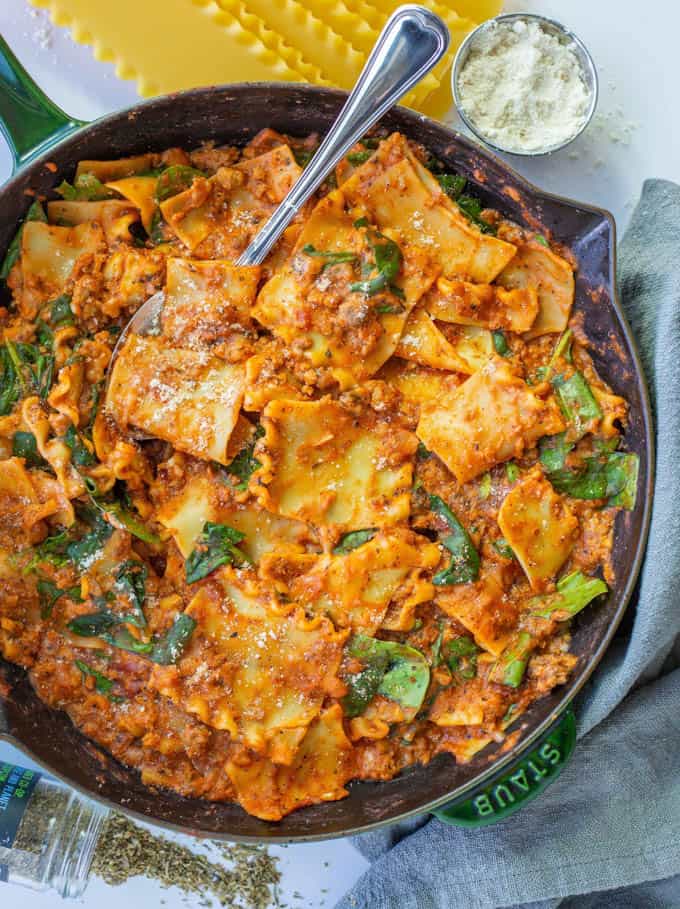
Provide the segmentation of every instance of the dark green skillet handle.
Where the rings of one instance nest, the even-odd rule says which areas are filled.
[[[15,170],[36,155],[47,150],[67,135],[86,124],[67,115],[50,100],[32,79],[9,48],[5,40],[0,35],[0,129],[7,140],[13,153]]]
[[[533,749],[493,782],[478,790],[473,796],[447,805],[432,812],[439,820],[452,825],[475,829],[501,821],[518,811],[543,792],[552,781],[557,778],[572,754],[576,743],[576,731],[575,716],[572,710],[568,709]]]

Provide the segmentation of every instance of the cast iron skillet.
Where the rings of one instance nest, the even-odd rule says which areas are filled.
[[[118,763],[78,732],[65,714],[49,708],[34,694],[25,672],[0,660],[0,675],[6,683],[0,705],[0,736],[14,743],[51,772],[83,792],[136,815],[184,832],[241,840],[304,840],[346,835],[440,807],[476,792],[540,740],[592,674],[621,620],[641,565],[651,508],[653,460],[652,420],[646,386],[634,341],[620,307],[615,290],[615,224],[608,212],[543,193],[509,169],[504,163],[444,126],[406,109],[396,108],[383,119],[382,128],[400,131],[422,143],[451,169],[468,177],[482,201],[521,224],[549,231],[554,239],[570,247],[580,263],[576,279],[576,312],[581,312],[598,372],[630,403],[630,420],[625,433],[625,446],[640,455],[640,478],[636,509],[618,515],[613,558],[617,579],[607,600],[586,610],[575,622],[572,649],[579,659],[569,683],[533,705],[521,720],[522,731],[511,750],[501,753],[494,744],[465,767],[442,755],[426,766],[415,766],[389,782],[354,782],[346,799],[298,810],[276,824],[253,818],[235,804],[217,804],[143,787],[137,772]],[[27,189],[49,196],[62,179],[71,179],[78,159],[110,159],[173,146],[190,147],[208,139],[241,146],[265,126],[297,136],[326,132],[345,98],[343,92],[301,85],[271,83],[227,85],[162,97],[106,117],[74,132],[72,122],[53,107],[46,115],[39,90],[18,78],[14,59],[11,72],[0,70],[0,79],[13,80],[14,101],[25,103],[24,117],[16,118],[16,105],[0,98],[0,114],[12,119],[18,145],[26,158],[31,138],[25,134],[37,117],[47,116],[51,132],[62,130],[62,140],[32,156],[0,192],[0,251],[6,248],[28,206]]]

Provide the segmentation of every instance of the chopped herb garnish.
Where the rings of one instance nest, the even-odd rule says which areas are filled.
[[[549,248],[549,242],[543,235],[537,234],[534,235],[534,240],[544,246],[548,248]]]
[[[443,538],[440,542],[451,552],[451,560],[449,566],[434,576],[433,583],[437,586],[446,586],[475,581],[479,573],[480,560],[471,538],[467,531],[442,499],[435,495],[430,495],[430,506],[433,511],[444,518],[452,532]]]
[[[236,546],[246,537],[243,533],[225,524],[206,522],[193,550],[185,563],[187,583],[194,583],[204,578],[222,565],[231,564],[239,567],[251,564],[247,556]]]
[[[371,540],[375,535],[377,531],[375,528],[358,530],[347,533],[341,537],[338,543],[333,549],[333,553],[337,555],[346,554]]]
[[[368,227],[369,223],[368,218],[364,216],[357,219],[353,222],[354,228],[358,229]]]

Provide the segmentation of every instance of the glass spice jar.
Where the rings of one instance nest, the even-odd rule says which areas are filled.
[[[0,882],[14,883],[42,891],[53,889],[62,897],[79,898],[87,886],[89,872],[100,831],[109,811],[40,772],[0,761]]]

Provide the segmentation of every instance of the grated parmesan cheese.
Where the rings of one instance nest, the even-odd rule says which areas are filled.
[[[496,22],[481,30],[472,45],[458,77],[458,87],[462,110],[485,138],[508,151],[535,152],[565,143],[579,131],[586,119],[590,103],[590,95],[584,80],[581,64],[572,46],[544,30],[538,22],[519,20]]]

